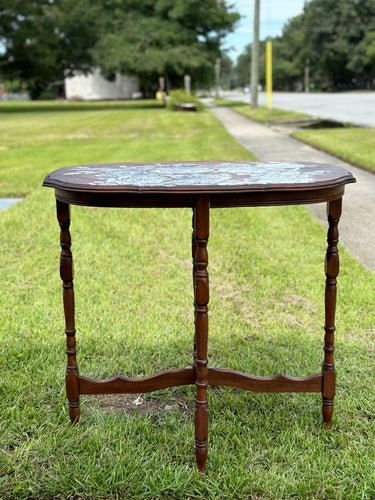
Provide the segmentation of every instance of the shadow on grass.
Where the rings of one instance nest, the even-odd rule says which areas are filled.
[[[151,100],[144,100],[134,101],[131,100],[127,101],[107,101],[85,102],[69,102],[63,101],[59,102],[51,101],[45,101],[41,102],[37,101],[17,102],[8,102],[0,103],[0,114],[5,113],[46,112],[46,113],[55,112],[86,111],[115,110],[120,110],[125,111],[129,110],[160,109],[165,109],[163,105],[159,102]]]

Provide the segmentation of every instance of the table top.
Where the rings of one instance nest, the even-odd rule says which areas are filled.
[[[351,173],[340,167],[325,164],[286,162],[252,162],[240,161],[202,162],[181,162],[127,163],[84,165],[63,168],[50,173],[45,179],[43,185],[55,188],[56,197],[62,201],[77,204],[102,206],[190,206],[198,195],[208,195],[214,206],[229,206],[267,204],[313,203],[336,198],[342,196],[345,184],[356,182]],[[238,203],[234,204],[235,198]]]

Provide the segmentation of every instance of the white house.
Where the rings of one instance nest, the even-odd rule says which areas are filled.
[[[66,99],[71,100],[77,99],[82,100],[94,100],[117,99],[129,99],[133,97],[133,94],[139,92],[139,80],[137,76],[126,76],[116,73],[114,81],[107,80],[100,72],[99,67],[91,73],[86,75],[82,72],[78,72],[72,77],[65,78],[65,95]]]

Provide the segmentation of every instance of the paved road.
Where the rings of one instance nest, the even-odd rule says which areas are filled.
[[[273,92],[273,107],[283,109],[297,111],[309,114],[316,117],[344,122],[349,122],[358,125],[369,127],[375,127],[375,92],[330,93],[303,93]],[[250,98],[249,94],[228,91],[223,93],[223,98],[234,100],[240,100],[244,102],[250,103]],[[266,93],[260,92],[258,101],[259,105],[267,105]]]
[[[346,189],[343,204],[343,213],[339,226],[340,240],[347,250],[368,268],[375,273],[375,175],[348,164],[326,153],[317,150],[285,134],[278,132],[272,128],[254,122],[228,108],[222,107],[217,107],[207,104],[210,109],[232,135],[259,159],[263,161],[304,161],[324,163],[342,166],[353,173],[358,183],[348,185]],[[315,217],[326,227],[327,222],[324,204],[307,205]]]

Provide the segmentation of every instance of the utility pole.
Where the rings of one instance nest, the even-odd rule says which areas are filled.
[[[252,48],[251,69],[251,107],[256,108],[258,104],[258,96],[259,74],[259,29],[260,7],[260,0],[255,0],[254,11],[254,17],[253,40]]]
[[[307,58],[305,61],[305,67],[304,84],[305,92],[309,92],[310,90],[310,60]]]
[[[267,102],[267,107],[269,112],[273,111],[272,110],[272,55],[272,43],[269,39],[266,43],[266,80]]]
[[[216,58],[215,65],[215,97],[218,99],[220,96],[220,69],[221,63],[220,58]]]

